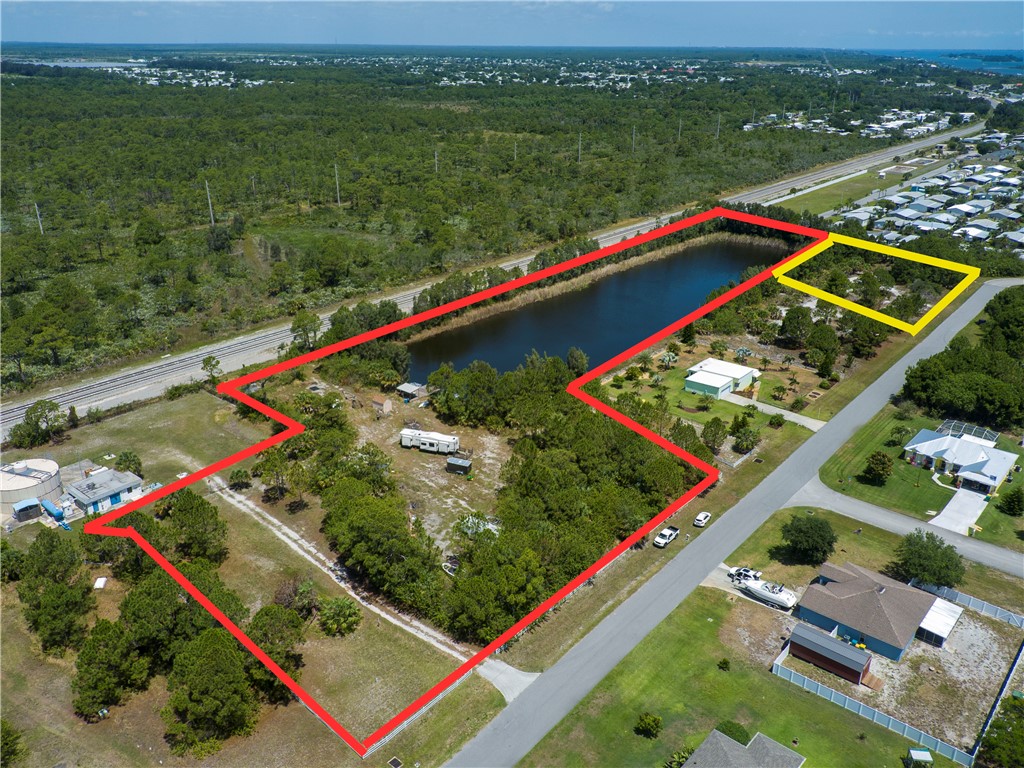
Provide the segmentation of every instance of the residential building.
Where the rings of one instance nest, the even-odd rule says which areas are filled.
[[[684,764],[684,768],[801,768],[806,758],[788,747],[782,745],[758,732],[747,745],[743,745],[717,730],[713,730]]]
[[[760,371],[749,367],[712,358],[708,358],[686,370],[688,374],[683,390],[697,394],[710,394],[717,399],[728,393],[749,388],[760,375]]]
[[[948,639],[963,609],[933,595],[852,563],[841,566],[827,562],[821,566],[818,579],[807,588],[794,612],[797,617],[834,635],[842,640],[862,646],[868,650],[899,662],[915,637],[940,647]]]
[[[1018,460],[1017,455],[994,448],[995,440],[985,440],[969,435],[956,436],[930,430],[921,430],[904,448],[904,456],[909,463],[937,472],[954,475],[957,479],[958,486],[988,494],[994,493],[1004,481]]]

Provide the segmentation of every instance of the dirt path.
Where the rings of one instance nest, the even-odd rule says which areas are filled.
[[[206,480],[213,493],[262,524],[294,551],[340,584],[351,597],[367,609],[461,662],[469,659],[469,654],[438,631],[412,618],[386,610],[367,601],[354,591],[339,575],[334,561],[321,553],[315,546],[292,529],[277,520],[247,498],[231,490],[221,478],[214,476]]]

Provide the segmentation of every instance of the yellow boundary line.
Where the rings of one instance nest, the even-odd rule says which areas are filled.
[[[826,239],[810,248],[798,257],[773,270],[773,275],[780,283],[851,311],[889,325],[915,336],[974,281],[980,276],[980,268],[912,252],[852,237],[830,233]],[[831,247],[837,243],[945,269],[965,274],[964,278],[948,292],[915,323],[911,324],[788,276],[788,272]]]

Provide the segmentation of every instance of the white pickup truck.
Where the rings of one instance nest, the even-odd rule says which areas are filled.
[[[669,526],[660,531],[654,540],[653,544],[656,547],[662,548],[677,538],[679,534],[679,529],[674,526]]]

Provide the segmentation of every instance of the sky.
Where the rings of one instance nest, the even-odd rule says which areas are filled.
[[[506,2],[500,1],[447,2],[439,0],[413,2],[251,2],[244,0],[204,2],[197,0],[98,2],[87,0],[65,2],[2,0],[0,7],[0,40],[12,41],[96,43],[242,43],[331,44],[712,47],[789,47],[875,49],[1019,50],[1024,39],[1024,2],[915,0],[886,2],[727,0],[692,2],[621,0],[614,2]]]

